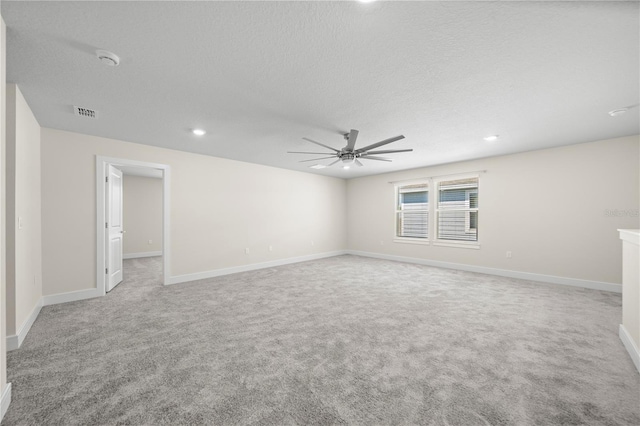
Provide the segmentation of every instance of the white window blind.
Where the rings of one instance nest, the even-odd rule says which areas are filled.
[[[438,182],[437,222],[438,235],[438,239],[444,240],[467,241],[478,241],[478,177],[445,181]]]
[[[397,188],[396,227],[396,237],[419,238],[425,239],[428,238],[429,209],[429,192],[427,183],[421,183],[410,185],[400,186]]]

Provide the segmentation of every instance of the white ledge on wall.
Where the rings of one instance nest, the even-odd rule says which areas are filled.
[[[620,237],[620,239],[636,245],[640,245],[640,230],[632,229],[618,229]]]

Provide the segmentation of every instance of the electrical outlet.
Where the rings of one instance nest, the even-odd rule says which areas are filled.
[[[311,240],[311,246],[314,246],[315,244],[314,240]]]
[[[23,227],[23,222],[22,217],[18,217],[18,229],[22,229]]]
[[[269,245],[269,251],[272,252],[273,250],[273,246]]]
[[[247,254],[248,256],[249,252],[249,248],[245,248],[245,254]]]
[[[149,246],[150,245],[154,243],[153,242],[150,238],[148,241]]]
[[[512,253],[511,251],[507,251],[506,254],[506,258],[512,258]]]
[[[380,245],[384,245],[384,241],[382,240],[380,240]]]

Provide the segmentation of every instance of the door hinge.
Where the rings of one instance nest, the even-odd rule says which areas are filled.
[[[107,177],[109,176],[105,177],[105,182],[108,183],[109,181],[109,177]]]
[[[108,274],[108,268],[105,269],[105,274]]]
[[[105,228],[108,228],[108,222],[105,222]]]

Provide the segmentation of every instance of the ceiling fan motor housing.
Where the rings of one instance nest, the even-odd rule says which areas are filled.
[[[351,163],[355,161],[356,155],[352,152],[345,152],[340,155],[340,158],[343,163]]]

